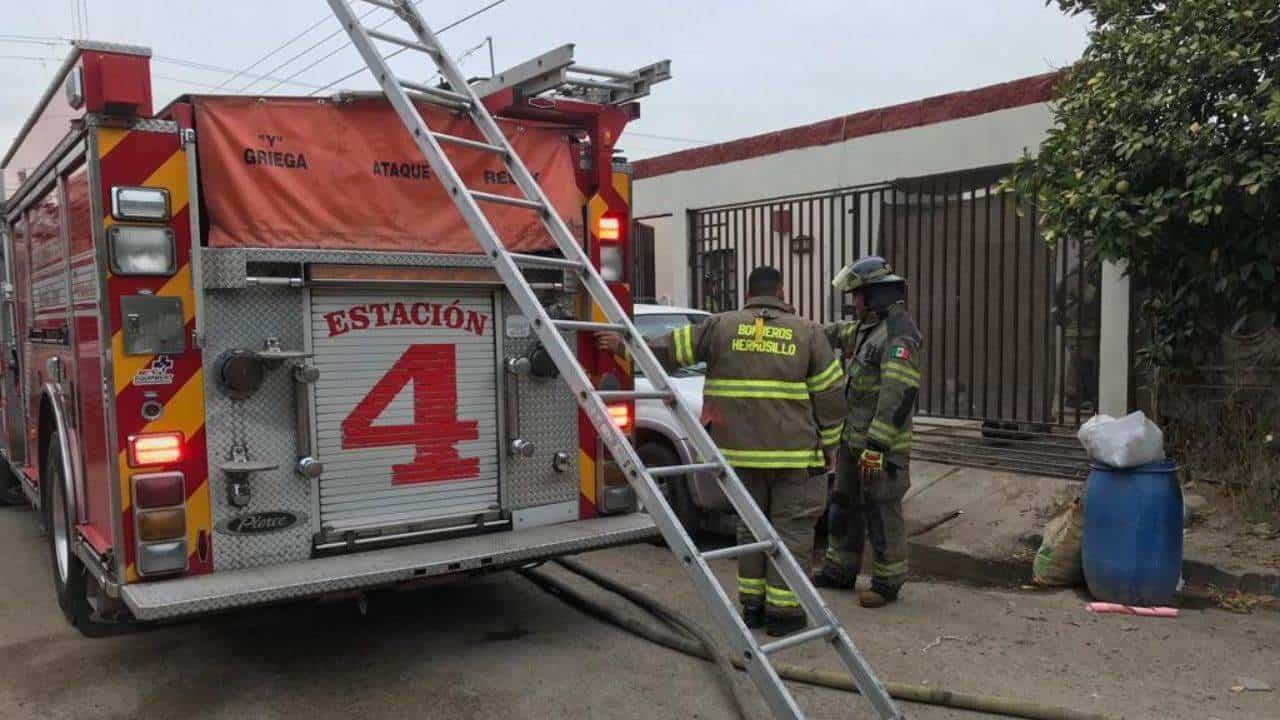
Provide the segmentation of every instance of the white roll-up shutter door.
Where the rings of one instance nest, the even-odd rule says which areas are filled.
[[[315,385],[317,453],[325,468],[320,480],[320,515],[325,534],[439,522],[493,512],[499,508],[496,356],[493,295],[490,290],[444,288],[427,290],[368,290],[347,288],[317,289],[312,294],[312,342],[319,378]]]

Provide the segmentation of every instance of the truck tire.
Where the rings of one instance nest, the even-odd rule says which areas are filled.
[[[28,504],[28,501],[21,487],[21,481],[11,468],[6,460],[0,457],[0,506],[16,506]]]
[[[689,479],[684,476],[658,479],[658,484],[680,523],[691,537],[695,537],[701,528],[702,514],[695,504],[688,486]],[[663,467],[681,464],[681,460],[675,451],[667,444],[657,441],[649,441],[637,447],[637,453],[646,467]]]
[[[93,620],[93,609],[89,601],[90,579],[86,568],[75,554],[72,545],[75,523],[65,496],[65,480],[58,436],[54,434],[49,440],[49,449],[41,477],[44,517],[50,548],[51,568],[57,601],[67,621],[88,637],[100,637],[110,633],[111,625]]]

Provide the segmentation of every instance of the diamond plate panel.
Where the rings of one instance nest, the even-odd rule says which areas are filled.
[[[203,248],[203,283],[205,288],[244,288],[247,262],[311,263],[330,264],[354,264],[426,267],[467,267],[488,268],[493,266],[483,255],[459,254],[319,250],[220,248]]]
[[[485,568],[502,568],[549,558],[637,542],[658,535],[648,515],[637,513],[540,527],[523,532],[503,532],[288,563],[270,566],[124,586],[121,590],[125,602],[136,617],[142,620],[158,620],[315,596]]]
[[[215,526],[213,548],[214,568],[218,571],[276,564],[311,556],[311,483],[293,472],[297,459],[293,362],[287,361],[266,370],[262,386],[251,396],[240,401],[230,398],[218,382],[219,362],[225,352],[238,348],[261,350],[268,337],[277,337],[283,350],[302,350],[306,315],[303,290],[283,288],[251,288],[228,292],[207,292],[205,305],[207,333],[203,371],[207,412],[205,429],[208,454],[212,519]],[[226,478],[217,467],[230,458],[232,445],[244,443],[250,460],[278,463],[278,469],[253,474],[249,481],[253,493],[249,506],[241,510],[229,505]],[[288,530],[257,535],[231,535],[215,529],[242,512],[262,512],[284,510],[307,518]]]
[[[202,276],[203,286],[207,289],[222,289],[241,288],[245,287],[246,267],[245,253],[241,251],[220,250],[205,248],[202,253]]]
[[[524,376],[518,380],[521,436],[533,442],[537,451],[531,458],[507,458],[506,497],[508,508],[518,509],[577,500],[579,492],[578,463],[578,421],[577,404],[567,384],[561,380],[543,380]],[[503,337],[504,355],[509,358],[527,354],[537,341],[531,331],[528,338]],[[564,473],[556,472],[552,465],[555,452],[567,452],[572,461]],[[503,311],[507,317],[521,316],[519,308],[509,295],[504,294]],[[507,428],[508,441],[514,439],[513,428]]]

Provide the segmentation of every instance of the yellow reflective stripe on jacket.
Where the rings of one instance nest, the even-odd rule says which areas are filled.
[[[704,386],[704,395],[722,397],[797,400],[809,401],[809,390],[804,382],[734,379],[708,379]]]
[[[747,578],[738,576],[738,584],[739,594],[745,596],[760,596],[765,594],[765,590],[766,582],[764,578]]]
[[[868,430],[868,436],[887,447],[891,446],[897,438],[900,431],[882,420],[877,419],[873,420]]]
[[[841,422],[840,424],[824,429],[820,431],[820,439],[823,445],[832,445],[838,443],[843,433],[845,423]]]
[[[695,358],[692,345],[692,325],[687,325],[677,329],[673,333],[673,348],[676,364],[682,366],[689,366],[695,364]]]
[[[767,469],[772,468],[801,468],[824,465],[824,460],[821,451],[816,449],[808,450],[735,450],[722,448],[721,452],[729,463],[734,467],[755,468]]]
[[[920,380],[920,373],[916,370],[908,365],[898,362],[889,361],[883,364],[881,370],[882,379],[893,379],[903,383],[911,387],[918,387]]]
[[[839,359],[834,359],[827,368],[817,374],[806,379],[806,384],[810,393],[817,393],[822,392],[836,385],[843,377],[843,373]]]
[[[908,573],[908,562],[904,560],[899,562],[887,563],[873,562],[872,571],[873,576],[880,577],[892,577],[904,575]]]
[[[766,602],[770,605],[777,607],[788,608],[800,607],[794,593],[786,589],[776,588],[772,586],[768,586],[766,592]]]

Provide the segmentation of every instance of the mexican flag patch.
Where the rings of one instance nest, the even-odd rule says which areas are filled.
[[[911,356],[911,351],[904,346],[892,346],[889,352],[890,357],[901,360],[909,360]]]

